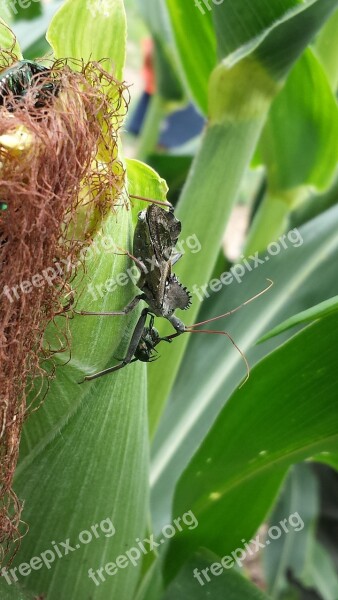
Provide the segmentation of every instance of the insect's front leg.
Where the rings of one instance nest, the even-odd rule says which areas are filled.
[[[171,258],[171,266],[174,266],[180,259],[183,255],[182,253],[174,253],[172,257]]]
[[[137,258],[132,254],[128,251],[123,251],[119,253],[114,253],[118,256],[128,256],[136,265],[139,269],[141,273],[143,273],[147,274],[148,272],[148,270],[146,266],[143,261],[139,258]]]
[[[135,327],[128,349],[126,356],[120,364],[114,366],[89,376],[85,377],[82,383],[85,381],[91,381],[96,379],[107,374],[115,372],[123,368],[129,364],[136,361],[138,359],[133,358],[139,343],[143,334],[144,329],[148,313],[148,309],[143,309],[143,310]]]
[[[180,335],[186,331],[186,327],[184,323],[177,317],[174,315],[172,315],[168,317],[167,318],[177,332],[178,333],[174,334],[174,337],[178,337],[176,336]]]
[[[171,324],[172,324],[176,331],[176,333],[160,338],[160,341],[170,342],[171,344],[172,340],[186,332],[187,329],[185,325],[179,318],[174,315],[167,317]]]
[[[141,300],[146,300],[145,294],[140,294],[133,299],[123,310],[119,311],[100,312],[80,311],[73,311],[77,314],[84,316],[121,316],[126,315],[133,311],[137,305]]]

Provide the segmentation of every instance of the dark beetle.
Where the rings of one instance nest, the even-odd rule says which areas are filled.
[[[15,99],[15,104],[11,102],[7,104],[7,108],[13,112],[18,102],[24,98],[28,91],[35,86],[37,87],[35,108],[40,108],[45,106],[52,96],[57,96],[59,89],[59,85],[55,82],[51,80],[51,71],[49,68],[29,60],[20,60],[9,67],[4,69],[0,74],[0,106],[6,104],[6,98],[12,94]],[[42,82],[46,79],[45,83]]]

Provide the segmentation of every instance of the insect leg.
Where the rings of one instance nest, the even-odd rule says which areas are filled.
[[[148,313],[148,309],[143,309],[143,310],[135,327],[128,349],[126,356],[120,364],[114,366],[89,376],[86,376],[83,381],[91,381],[96,379],[107,374],[115,372],[126,366],[131,363],[136,361],[137,359],[133,357],[142,336]]]
[[[171,265],[174,266],[183,255],[182,253],[176,253],[176,255],[175,253],[171,259]]]
[[[187,333],[198,334],[210,334],[221,335],[226,336],[237,350],[241,356],[245,364],[247,373],[245,378],[243,382],[241,383],[240,388],[244,385],[249,378],[250,374],[250,367],[247,359],[245,355],[235,342],[229,333],[225,331],[213,330],[196,330],[191,328],[187,328],[186,331]]]
[[[124,360],[119,364],[107,369],[101,371],[97,373],[90,376],[86,376],[81,382],[78,383],[82,384],[86,381],[91,381],[101,377],[107,374],[115,372],[123,368],[128,364],[135,362],[137,360],[136,358],[131,360],[127,364]]]
[[[144,263],[139,259],[134,256],[128,251],[122,251],[119,253],[114,253],[118,256],[128,256],[134,262],[141,272],[148,274],[148,270]],[[121,249],[119,248],[118,248],[119,250]]]
[[[184,323],[177,317],[174,315],[170,315],[172,316],[167,317],[169,321],[172,325],[176,331],[178,333],[177,334],[173,336],[176,337],[186,331],[186,327]]]
[[[74,310],[75,313],[83,316],[121,316],[126,315],[133,311],[139,302],[139,301],[147,299],[144,294],[140,294],[133,299],[122,311],[102,312],[78,311]]]
[[[147,202],[151,204],[155,204],[159,206],[163,206],[168,207],[171,212],[175,211],[174,210],[174,208],[172,204],[171,203],[152,199],[141,196],[135,195],[130,194],[129,197],[135,199]]]

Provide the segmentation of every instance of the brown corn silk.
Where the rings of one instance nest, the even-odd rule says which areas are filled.
[[[68,347],[67,316],[64,307],[70,299],[70,284],[75,274],[73,269],[64,269],[51,285],[28,286],[29,292],[23,293],[19,286],[17,294],[12,290],[24,282],[30,282],[63,259],[69,263],[78,262],[76,258],[83,245],[90,243],[90,229],[117,200],[123,188],[124,174],[122,166],[117,157],[117,133],[123,113],[127,110],[123,84],[118,83],[105,69],[105,62],[84,64],[76,61],[58,61],[52,65],[48,77],[35,76],[25,96],[19,99],[9,95],[0,109],[0,201],[6,203],[8,208],[0,214],[0,561],[9,560],[22,535],[21,505],[12,488],[13,477],[17,461],[22,425],[28,412],[37,408],[44,397],[54,370],[52,357],[55,352]],[[46,327],[52,320],[55,325],[55,343],[52,348],[43,340]],[[3,52],[0,58],[2,67],[13,62],[10,53]],[[48,97],[43,90],[48,82],[57,87]],[[36,100],[40,91],[46,103],[38,108]],[[56,315],[66,316],[55,320]]]

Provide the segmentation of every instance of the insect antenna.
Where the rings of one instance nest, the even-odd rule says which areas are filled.
[[[256,299],[261,296],[269,290],[273,284],[273,280],[267,279],[269,285],[263,290],[252,297],[234,309],[220,315],[191,325],[186,327],[184,333],[190,333],[213,334],[226,336],[237,350],[241,356],[245,364],[247,373],[245,378],[243,382],[241,383],[240,388],[246,383],[249,378],[250,374],[250,367],[247,359],[245,355],[235,342],[229,333],[224,331],[214,330],[201,329],[197,330],[196,327],[202,326],[221,319],[226,317],[236,312]],[[180,334],[179,332],[166,337],[166,341],[171,341]]]
[[[171,203],[163,201],[151,199],[146,197],[135,195],[130,194],[129,197],[130,198],[139,200],[144,201],[149,203],[167,207],[173,209],[173,205]]]
[[[231,310],[216,317],[211,318],[205,321],[202,321],[189,326],[188,326],[190,329],[199,326],[213,322],[231,315],[238,311],[245,306],[249,304],[267,292],[273,285],[273,281],[269,279],[266,280],[270,283],[269,284],[266,288],[249,299],[241,304],[237,307]]]
[[[245,364],[247,373],[245,378],[239,387],[239,389],[248,381],[250,374],[250,367],[247,359],[245,355],[235,342],[229,333],[224,331],[214,330],[198,330],[187,328],[185,332],[190,333],[198,334],[196,333],[205,334],[214,334],[226,336],[231,342],[241,356]]]

